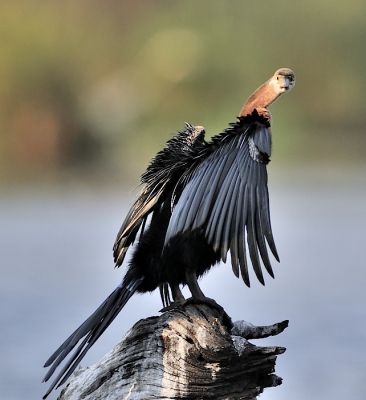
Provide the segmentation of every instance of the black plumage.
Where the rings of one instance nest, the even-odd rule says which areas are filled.
[[[175,270],[173,276],[179,276],[184,271],[193,269],[199,277],[215,263],[221,260],[226,261],[227,251],[231,250],[231,260],[234,273],[238,277],[240,268],[243,280],[249,287],[248,264],[246,258],[246,236],[248,241],[249,254],[256,274],[260,282],[264,283],[258,251],[268,272],[273,276],[265,241],[267,241],[274,255],[278,259],[271,228],[270,221],[266,165],[269,161],[271,149],[271,137],[268,120],[259,116],[255,110],[251,116],[243,117],[220,135],[214,137],[211,142],[200,151],[191,167],[186,172],[191,178],[182,188],[179,181],[176,187],[181,193],[172,213],[165,238],[162,260],[169,260],[170,265],[165,267]]]
[[[270,160],[271,146],[270,115],[266,107],[283,93],[290,90],[295,84],[293,72],[287,69],[281,69],[252,95],[244,106],[237,122],[230,124],[229,128],[212,138],[208,144],[204,139],[205,129],[186,124],[186,129],[168,141],[165,148],[157,154],[141,178],[144,185],[142,192],[128,213],[117,236],[113,250],[116,267],[121,265],[130,246],[137,241],[125,275],[122,282],[92,315],[65,341],[46,362],[45,367],[51,367],[43,381],[48,380],[65,357],[78,345],[74,353],[53,382],[44,397],[56,386],[63,385],[89,349],[111,323],[135,292],[145,293],[160,288],[163,306],[173,307],[184,304],[185,299],[180,291],[180,285],[188,285],[194,299],[214,304],[213,300],[206,298],[196,280],[221,260],[225,261],[230,250],[233,273],[238,277],[240,273],[245,283],[249,286],[248,253],[258,280],[264,285],[262,263],[272,278],[273,274],[266,244],[279,262],[271,228],[266,166]],[[259,104],[258,108],[251,108],[250,104]],[[169,287],[174,301],[170,300]]]
[[[145,187],[129,212],[117,236],[114,248],[116,266],[121,265],[128,249],[139,235],[137,244],[130,261],[128,270],[122,282],[106,300],[64,343],[46,362],[45,367],[52,366],[43,380],[48,380],[57,367],[83,338],[74,354],[55,379],[45,397],[57,385],[63,385],[89,349],[114,319],[134,293],[152,291],[161,285],[164,305],[168,305],[167,284],[176,289],[181,284],[189,284],[186,272],[193,272],[198,278],[220,260],[226,260],[227,253],[230,249],[233,271],[237,277],[240,272],[244,281],[249,287],[248,265],[245,240],[247,236],[250,257],[257,277],[264,284],[260,261],[261,257],[268,272],[273,275],[265,243],[266,239],[274,255],[278,259],[270,224],[266,166],[269,161],[271,140],[268,121],[254,112],[251,116],[243,117],[222,133],[212,138],[210,144],[204,141],[204,129],[187,124],[185,131],[177,134],[153,160],[141,179]],[[177,300],[176,291],[172,297]]]

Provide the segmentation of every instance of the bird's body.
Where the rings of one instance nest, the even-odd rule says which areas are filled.
[[[136,241],[136,245],[123,281],[98,309],[80,326],[50,358],[44,366],[52,366],[44,380],[48,380],[56,368],[78,343],[79,345],[74,354],[56,378],[44,398],[48,395],[55,386],[65,382],[88,350],[106,329],[134,293],[152,291],[159,287],[164,305],[171,306],[168,285],[171,290],[175,306],[185,302],[178,286],[187,284],[195,300],[208,301],[198,286],[197,279],[218,262],[225,259],[230,250],[233,272],[239,277],[239,270],[244,281],[249,286],[248,264],[246,246],[256,275],[260,282],[264,284],[261,261],[270,275],[273,275],[266,242],[277,260],[277,251],[274,243],[270,221],[266,166],[271,154],[271,119],[267,106],[294,86],[294,74],[289,69],[281,69],[252,95],[242,109],[237,122],[207,143],[204,139],[204,129],[186,124],[186,130],[179,133],[168,142],[165,149],[159,152],[141,178],[144,189],[125,218],[114,245],[114,257],[116,266],[121,266],[128,248]]]

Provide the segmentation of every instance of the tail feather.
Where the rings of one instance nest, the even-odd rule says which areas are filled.
[[[51,356],[46,362],[44,367],[52,366],[42,381],[47,382],[56,369],[79,342],[82,338],[83,339],[72,356],[51,384],[43,399],[47,397],[54,388],[59,386],[66,382],[66,381],[74,371],[87,352],[98,339],[119,313],[138,288],[142,280],[142,278],[128,282],[123,281],[108,297],[89,318],[74,331],[69,337]]]

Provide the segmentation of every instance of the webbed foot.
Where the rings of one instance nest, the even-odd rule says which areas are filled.
[[[227,327],[228,331],[230,332],[233,327],[233,323],[231,318],[226,312],[222,306],[218,304],[215,300],[207,297],[202,298],[198,298],[192,297],[186,300],[183,306],[190,304],[204,304],[208,305],[211,309],[214,309],[217,313],[219,318],[223,324],[223,325]]]

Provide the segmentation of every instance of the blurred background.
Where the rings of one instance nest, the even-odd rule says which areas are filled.
[[[230,264],[213,269],[201,282],[205,294],[216,299],[235,320],[244,319],[262,326],[289,318],[289,328],[278,337],[262,340],[263,345],[276,344],[288,349],[277,361],[277,374],[283,378],[282,386],[266,390],[260,399],[361,399],[364,395],[366,320],[365,303],[366,137],[365,132],[366,2],[358,0],[345,2],[323,1],[257,0],[175,1],[163,0],[15,1],[1,0],[0,7],[0,315],[2,327],[0,334],[0,398],[7,399],[40,398],[48,386],[40,383],[45,372],[41,366],[58,345],[100,304],[123,277],[124,269],[113,271],[112,246],[118,229],[138,191],[139,176],[168,139],[187,122],[205,126],[208,138],[233,123],[247,97],[280,67],[293,68],[297,78],[296,88],[270,108],[273,116],[273,154],[269,172],[272,224],[282,263],[274,265],[276,280],[267,279],[265,288],[253,279],[250,291],[232,274]],[[97,362],[137,320],[156,314],[161,307],[158,293],[133,298],[117,320],[83,361],[83,367]]]

